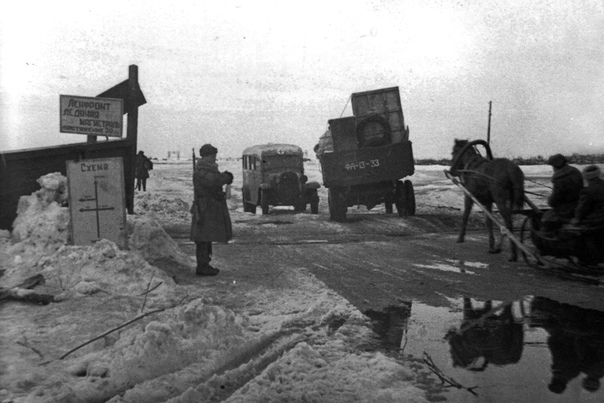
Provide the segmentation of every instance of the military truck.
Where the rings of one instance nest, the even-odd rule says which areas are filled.
[[[324,185],[328,190],[328,196],[330,219],[339,222],[346,221],[347,208],[356,205],[365,205],[368,210],[384,202],[386,213],[391,214],[395,204],[399,217],[415,215],[415,196],[411,180],[405,178],[414,174],[414,162],[412,144],[409,140],[409,127],[405,125],[398,86],[351,94],[353,116],[328,120],[331,142],[328,150],[318,150],[319,145],[315,148],[320,162]]]

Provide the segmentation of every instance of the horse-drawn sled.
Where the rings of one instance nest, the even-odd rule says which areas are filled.
[[[494,253],[500,252],[503,234],[507,235],[510,241],[511,253],[510,261],[517,261],[517,249],[520,249],[524,261],[530,266],[543,271],[564,277],[596,284],[604,284],[604,224],[589,227],[566,225],[554,231],[542,231],[541,218],[546,210],[538,208],[526,195],[524,189],[524,176],[521,170],[510,160],[503,158],[494,159],[488,143],[482,140],[468,141],[457,139],[452,153],[453,158],[450,170],[445,170],[445,175],[455,183],[465,194],[465,205],[461,230],[457,242],[463,242],[468,218],[473,204],[478,205],[487,216],[486,222],[489,233],[489,252]],[[525,215],[518,236],[513,233],[512,214],[520,214]],[[500,228],[502,236],[495,247],[492,227],[494,222]],[[497,206],[503,222],[492,213],[492,204]],[[486,151],[486,158],[478,151],[477,146],[483,146]],[[531,208],[523,209],[525,203]]]

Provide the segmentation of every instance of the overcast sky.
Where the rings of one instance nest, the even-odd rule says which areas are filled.
[[[139,111],[139,146],[148,156],[164,157],[170,149],[187,155],[207,141],[218,147],[220,156],[238,156],[246,146],[269,142],[294,143],[310,151],[330,119],[353,115],[347,98],[354,92],[398,86],[416,158],[448,158],[455,138],[486,139],[489,101],[493,101],[491,125],[492,146],[495,156],[514,157],[580,152],[604,153],[604,6],[602,0],[505,0],[445,1],[432,0],[332,1],[126,1],[20,1],[0,3],[0,151],[85,141],[85,135],[59,133],[59,94],[94,96],[128,78],[128,65],[135,64],[139,69],[139,81],[147,102]]]

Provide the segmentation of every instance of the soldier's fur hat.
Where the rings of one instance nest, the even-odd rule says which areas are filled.
[[[547,163],[555,168],[560,168],[564,166],[567,162],[566,158],[561,154],[556,154],[549,157]]]
[[[595,165],[591,165],[586,167],[582,170],[582,175],[584,179],[588,180],[592,179],[597,178],[600,176],[601,172],[600,168]]]
[[[202,157],[208,156],[216,154],[218,150],[210,144],[205,144],[200,148],[199,153],[199,155]]]

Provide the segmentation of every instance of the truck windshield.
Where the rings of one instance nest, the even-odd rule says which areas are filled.
[[[291,168],[300,169],[302,166],[302,157],[297,155],[280,155],[278,156],[271,156],[263,158],[263,168],[269,170],[276,169]]]

